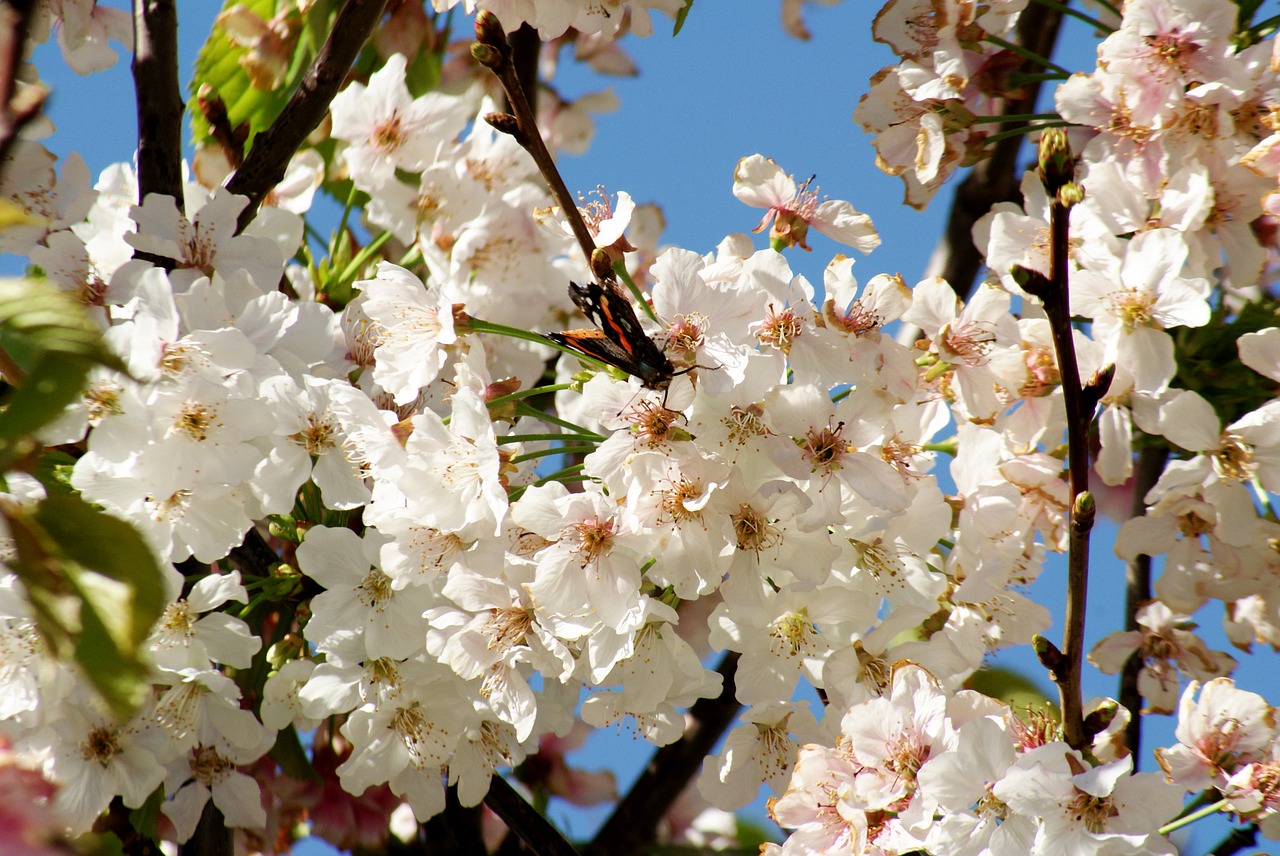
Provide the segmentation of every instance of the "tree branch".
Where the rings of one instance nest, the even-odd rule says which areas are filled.
[[[1138,771],[1142,733],[1142,698],[1138,688],[1138,675],[1146,661],[1136,651],[1125,664],[1122,670],[1119,685],[1118,702],[1129,711],[1130,718],[1125,732],[1125,742],[1134,760],[1134,772]],[[1125,619],[1127,632],[1142,629],[1135,619],[1139,608],[1151,599],[1151,557],[1141,553],[1126,565],[1126,592]],[[1134,475],[1132,517],[1142,516],[1146,511],[1145,497],[1161,475],[1168,458],[1168,448],[1161,446],[1149,446],[1140,451]]]
[[[23,51],[30,17],[35,5],[35,0],[13,0],[0,5],[0,165],[4,161],[23,128],[38,115],[43,106],[45,99],[43,92],[32,89],[25,99],[18,97],[18,71],[22,63]]]
[[[542,814],[537,811],[501,776],[495,775],[491,779],[489,791],[485,798],[485,805],[499,817],[513,834],[517,835],[530,851],[538,856],[578,856],[577,852],[549,822]]]
[[[999,201],[1017,201],[1022,171],[1017,169],[1017,159],[1023,140],[1023,134],[1004,139],[995,144],[989,157],[973,167],[968,176],[957,189],[953,199],[943,237],[935,248],[925,271],[925,277],[942,276],[961,297],[967,297],[971,291],[982,263],[982,255],[974,244],[972,233],[973,225]],[[1016,42],[1041,56],[1051,57],[1061,24],[1062,14],[1032,2],[1021,14],[1016,31]],[[1024,84],[1022,97],[1008,100],[1000,113],[1010,116],[1034,112],[1043,82],[1031,79]]]
[[[234,850],[232,832],[220,810],[209,800],[205,805],[195,831],[191,838],[178,849],[179,856],[233,856]]]
[[[683,736],[676,742],[658,749],[641,775],[585,850],[586,856],[631,856],[654,842],[656,826],[697,772],[702,762],[731,723],[741,706],[735,697],[734,679],[740,654],[728,652],[717,669],[723,678],[722,692],[717,698],[700,698],[688,711],[689,724]]]
[[[250,201],[239,217],[238,231],[242,231],[254,218],[263,199],[283,178],[289,161],[308,136],[319,125],[363,46],[381,17],[387,0],[348,0],[335,18],[330,34],[288,102],[271,126],[255,136],[251,148],[227,186],[234,193],[248,197]]]
[[[516,66],[514,51],[497,17],[490,12],[482,11],[476,17],[476,42],[472,49],[473,56],[496,75],[503,86],[507,102],[511,109],[511,114],[491,114],[485,118],[493,127],[514,137],[533,159],[572,230],[589,267],[596,270],[591,258],[596,249],[596,243],[579,210],[576,200],[571,196],[537,127],[535,115]]]
[[[176,0],[133,0],[133,13],[135,49],[131,66],[134,79],[137,110],[139,204],[152,192],[176,198],[180,209],[183,196],[181,168],[182,141],[181,128],[184,106],[178,81],[177,26]]]

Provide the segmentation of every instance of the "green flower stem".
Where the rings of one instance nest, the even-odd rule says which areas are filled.
[[[569,383],[551,384],[518,391],[491,399],[486,402],[488,407],[498,406],[513,401],[519,401],[526,398],[573,388],[574,384]]]
[[[530,460],[559,455],[574,454],[588,454],[595,451],[597,447],[593,445],[586,445],[582,446],[570,446],[556,447],[528,452],[511,458],[510,463],[515,464]]]
[[[422,262],[423,258],[420,247],[415,244],[404,255],[397,263],[399,266],[407,268]]]
[[[351,282],[369,260],[391,238],[391,233],[385,231],[378,234],[373,240],[359,251],[343,270],[338,278],[338,282]]]
[[[623,259],[613,263],[612,267],[615,273],[627,287],[636,301],[650,320],[657,322],[657,318],[652,308],[627,270]]]
[[[517,405],[517,414],[541,420],[567,429],[570,433],[589,438],[597,442],[602,442],[605,438],[597,433],[583,427],[531,407],[524,403]]]
[[[525,442],[538,442],[542,441],[549,442],[562,441],[570,439],[574,439],[592,442],[599,442],[605,439],[596,435],[583,435],[559,433],[531,433],[525,434],[505,435],[496,439],[497,445],[504,445]]]
[[[566,476],[575,476],[581,474],[585,465],[581,463],[577,463],[566,467],[545,476],[534,482],[534,486],[540,486],[552,481],[561,480]],[[582,481],[590,477],[583,477]]]
[[[1276,15],[1264,20],[1247,28],[1246,32],[1256,37],[1280,24],[1280,15]]]
[[[582,361],[603,370],[608,368],[608,364],[550,340],[542,334],[522,329],[499,324],[472,317],[467,321],[468,325],[473,332],[501,335],[545,345],[577,357]]]
[[[339,223],[333,234],[334,240],[346,230],[350,214],[354,206],[357,195],[359,192],[353,181]],[[330,256],[332,255],[336,247],[331,243],[329,247]]]
[[[1166,835],[1193,822],[1222,811],[1227,808],[1227,800],[1224,799],[1206,806],[1198,810],[1177,819],[1159,828],[1159,834]]]
[[[972,120],[972,124],[1004,124],[1014,122],[1032,122],[1061,121],[1061,117],[1055,113],[1028,113],[1024,114],[1005,114],[990,116],[975,116]]]
[[[987,42],[1010,51],[1045,68],[1069,75],[1070,71],[1022,46],[993,35],[988,34],[983,38]]]

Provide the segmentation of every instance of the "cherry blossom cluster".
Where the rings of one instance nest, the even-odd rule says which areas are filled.
[[[855,704],[844,714],[835,746],[809,745],[802,748],[787,792],[771,804],[771,813],[780,824],[795,830],[783,845],[768,848],[776,856],[906,852],[1014,854],[1079,852],[1176,853],[1175,847],[1160,835],[1159,828],[1181,808],[1184,789],[1159,773],[1133,773],[1131,756],[1117,757],[1105,731],[1095,741],[1089,758],[1053,737],[1051,723],[1021,719],[1005,706],[975,691],[944,692],[926,671],[912,664],[896,666],[884,695]]]
[[[54,785],[53,806],[71,831],[87,831],[115,797],[134,809],[158,793],[175,840],[187,840],[210,799],[229,823],[272,841],[287,813],[266,754],[281,734],[317,732],[315,760],[381,832],[398,802],[423,821],[444,810],[448,785],[466,807],[482,801],[493,777],[570,735],[577,719],[597,728],[621,724],[657,746],[680,738],[689,706],[726,688],[708,653],[737,655],[732,691],[745,711],[697,780],[702,800],[720,811],[741,808],[768,785],[777,822],[796,831],[778,853],[1173,851],[1160,833],[1190,789],[1218,788],[1228,810],[1277,835],[1275,710],[1223,677],[1235,664],[1192,634],[1191,615],[1211,598],[1225,602],[1232,642],[1280,644],[1277,531],[1256,493],[1280,490],[1274,393],[1221,416],[1178,370],[1176,341],[1257,300],[1267,249],[1251,227],[1276,179],[1262,123],[1276,105],[1268,45],[1237,50],[1222,4],[1133,0],[1100,49],[1098,70],[1063,84],[1058,107],[1081,131],[1083,202],[1072,209],[1072,310],[1091,324],[1074,335],[1083,377],[1114,375],[1101,402],[1099,481],[1124,483],[1141,439],[1163,437],[1173,458],[1116,545],[1121,557],[1165,557],[1141,630],[1103,640],[1093,658],[1108,671],[1139,651],[1149,709],[1170,712],[1186,677],[1177,744],[1158,753],[1165,774],[1131,774],[1114,703],[1098,702],[1090,753],[1068,748],[1050,726],[961,687],[994,649],[1030,643],[1051,621],[1022,591],[1067,544],[1070,497],[1060,452],[1066,417],[1048,320],[1009,268],[1047,272],[1045,190],[1030,177],[1022,206],[1000,205],[976,230],[994,275],[966,302],[942,278],[854,277],[852,258],[836,255],[817,289],[783,254],[819,234],[866,254],[880,242],[871,221],[846,200],[826,200],[763,155],[745,156],[732,172],[732,193],[764,212],[768,249],[735,232],[709,252],[657,247],[653,217],[623,192],[582,204],[597,243],[637,287],[637,314],[678,371],[651,385],[559,355],[541,334],[573,326],[566,285],[592,278],[526,150],[483,120],[497,108],[478,80],[414,97],[406,81],[409,58],[395,53],[332,101],[329,156],[306,148],[248,229],[236,231],[246,199],[192,181],[183,200],[138,194],[131,167],[110,166],[91,188],[87,167],[23,140],[9,154],[0,195],[39,216],[0,234],[0,249],[25,254],[47,279],[82,298],[130,374],[96,370],[84,395],[40,439],[77,452],[67,482],[87,500],[137,527],[167,569],[168,607],[147,645],[154,692],[131,722],[113,722],[72,666],[48,655],[15,575],[0,576],[0,734]],[[979,127],[1009,59],[995,41],[1015,23],[1018,3],[894,2],[877,19],[876,34],[904,54],[858,109],[882,156],[921,205],[954,167],[981,154]],[[303,227],[318,185],[340,177],[370,198],[362,218],[396,253],[360,256],[353,298],[314,258]],[[682,2],[531,2],[483,3],[546,34],[648,29],[651,9],[675,14]],[[1280,328],[1238,335],[1239,370],[1259,384],[1280,381]],[[231,569],[245,539],[269,532],[279,567],[258,579]],[[12,502],[36,502],[45,491],[33,478],[6,476]],[[901,323],[921,332],[909,346],[890,333]],[[239,681],[265,660],[260,684]]]

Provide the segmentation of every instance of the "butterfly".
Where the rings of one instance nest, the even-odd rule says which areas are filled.
[[[579,308],[600,329],[583,329],[547,334],[548,340],[605,363],[638,378],[646,388],[665,392],[674,377],[691,369],[678,370],[664,352],[644,331],[631,304],[616,287],[593,282],[583,285],[571,282],[569,288],[570,297]]]

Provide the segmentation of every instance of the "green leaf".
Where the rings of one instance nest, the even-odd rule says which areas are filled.
[[[155,622],[161,616],[167,601],[160,567],[148,544],[131,524],[107,514],[74,495],[52,495],[39,504],[37,519],[62,548],[67,558],[129,589],[128,615],[116,617],[114,637],[123,645],[138,646],[145,640]]]
[[[131,716],[143,700],[151,682],[141,646],[163,610],[166,601],[160,567],[140,534],[125,522],[105,514],[73,494],[52,495],[31,507],[10,501],[0,505],[0,513],[8,522],[18,557],[11,565],[22,581],[43,638],[56,657],[76,662],[112,713],[121,721]]]
[[[45,281],[31,278],[2,278],[0,282],[0,348],[22,373],[0,410],[0,470],[10,469],[17,459],[33,453],[32,444],[25,439],[59,416],[81,393],[89,370],[97,364],[123,372],[127,371],[122,361],[105,347],[100,331],[79,303],[69,294]]]
[[[130,824],[138,833],[154,841],[159,841],[159,823],[161,815],[161,807],[165,800],[163,786],[159,786],[151,793],[143,804],[129,813]]]
[[[189,105],[194,143],[199,145],[211,139],[209,127],[200,111],[195,96],[206,83],[224,102],[232,129],[247,123],[249,129],[246,150],[254,135],[268,127],[280,113],[310,65],[329,30],[340,4],[339,0],[318,0],[305,12],[302,22],[296,22],[300,29],[282,84],[268,91],[256,88],[240,63],[248,49],[234,44],[221,27],[215,26],[198,54],[190,87],[192,97]],[[224,0],[223,11],[236,6],[243,7],[265,21],[272,19],[280,9],[293,6],[293,0]]]
[[[69,355],[45,354],[28,374],[20,386],[8,396],[0,413],[0,449],[25,436],[32,434],[61,415],[66,407],[78,399],[83,389],[91,363],[83,358]]]
[[[684,25],[686,19],[694,4],[694,0],[687,0],[682,9],[677,13],[673,32],[673,37],[678,36]]]
[[[78,575],[78,593],[81,598],[80,616],[81,631],[75,641],[74,656],[84,675],[119,721],[126,721],[139,709],[150,689],[149,670],[139,656],[139,648],[120,645],[121,630],[131,623],[127,619],[129,600],[127,587],[118,585],[102,585],[106,578],[90,573]]]
[[[25,369],[30,369],[42,354],[51,352],[77,356],[120,371],[126,371],[123,362],[106,348],[102,341],[101,333],[80,304],[69,294],[46,281],[29,278],[0,278],[0,346]]]

